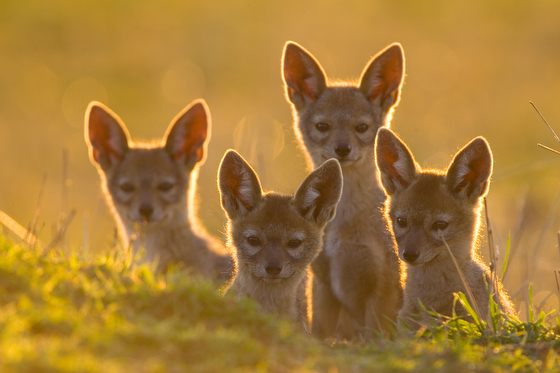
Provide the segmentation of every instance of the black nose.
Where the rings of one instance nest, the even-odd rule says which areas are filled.
[[[142,205],[139,209],[139,211],[142,217],[147,220],[150,218],[153,212],[153,207],[148,205]]]
[[[266,272],[271,275],[277,275],[281,272],[282,268],[282,265],[279,263],[272,262],[274,263],[268,263],[265,267]]]
[[[415,251],[404,251],[403,253],[403,257],[407,262],[411,263],[415,262],[418,258],[419,257],[419,253]]]
[[[351,148],[349,145],[345,144],[343,145],[338,145],[335,149],[335,153],[341,157],[344,157],[351,153]]]

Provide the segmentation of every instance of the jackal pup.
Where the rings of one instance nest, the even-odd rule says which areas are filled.
[[[405,144],[390,129],[380,129],[377,136],[376,159],[384,189],[389,196],[385,206],[385,217],[392,229],[400,258],[407,264],[404,292],[404,304],[398,315],[399,319],[414,328],[427,323],[427,317],[423,315],[419,300],[428,309],[448,316],[452,315],[454,292],[467,293],[459,274],[443,241],[447,242],[469,285],[483,320],[489,320],[489,298],[487,286],[492,286],[489,268],[483,263],[479,255],[481,201],[488,191],[492,169],[492,153],[484,137],[475,138],[457,153],[446,170],[422,170]],[[493,297],[503,312],[514,315],[513,307],[499,280],[494,284]],[[466,315],[465,309],[457,305],[457,315]]]
[[[358,82],[329,82],[325,73],[317,60],[306,50],[294,42],[288,42],[284,48],[283,61],[283,75],[287,98],[293,107],[294,129],[311,165],[315,168],[331,157],[335,158],[341,163],[344,179],[343,193],[334,219],[325,229],[324,249],[312,266],[314,275],[313,294],[314,313],[312,329],[313,333],[321,337],[333,337],[353,338],[368,336],[374,330],[387,332],[391,330],[402,301],[398,258],[390,234],[386,229],[381,210],[385,196],[377,178],[377,173],[372,155],[377,131],[381,126],[389,126],[393,111],[399,100],[404,77],[404,57],[402,47],[397,43],[391,45],[372,58],[364,69]]]
[[[91,102],[87,108],[85,120],[85,136],[91,160],[98,170],[106,200],[118,225],[120,236],[124,247],[132,246],[135,253],[142,245],[146,251],[146,261],[158,260],[158,271],[165,271],[170,263],[182,263],[206,276],[221,279],[230,278],[233,263],[231,257],[225,254],[221,243],[208,235],[199,223],[193,208],[194,193],[199,167],[204,161],[211,127],[208,108],[203,100],[196,100],[180,112],[173,120],[167,130],[163,140],[150,143],[132,142],[126,126],[116,114],[99,102]]]
[[[272,192],[263,192],[257,175],[248,163],[235,151],[229,150],[223,157],[219,170],[218,180],[222,206],[228,217],[228,244],[236,254],[237,274],[229,288],[258,302],[265,312],[278,313],[300,325],[304,332],[309,332],[309,321],[310,307],[307,297],[309,264],[315,259],[322,247],[323,230],[327,222],[333,219],[342,189],[342,173],[338,162],[333,159],[327,161],[304,180],[297,190],[294,196],[287,196]]]

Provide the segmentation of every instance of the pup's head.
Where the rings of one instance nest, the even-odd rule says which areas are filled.
[[[375,153],[375,158],[383,187],[388,197],[385,208],[385,215],[392,228],[398,248],[400,258],[410,265],[421,265],[432,261],[439,257],[448,257],[442,238],[448,243],[457,259],[467,258],[472,254],[473,241],[478,237],[481,204],[480,200],[487,194],[492,168],[492,155],[489,145],[483,137],[477,137],[459,150],[445,171],[435,170],[422,170],[405,144],[390,129],[380,129],[377,138]]]
[[[392,44],[372,58],[365,67],[357,84],[350,82],[339,82],[329,83],[326,74],[317,60],[306,50],[295,42],[288,42],[285,46],[283,56],[283,74],[286,96],[292,107],[295,120],[295,130],[299,139],[304,145],[314,165],[318,166],[328,159],[337,158],[343,167],[360,163],[364,161],[370,161],[376,133],[381,126],[388,126],[393,109],[398,103],[404,78],[404,51],[399,43]]]
[[[180,112],[170,124],[163,139],[156,143],[133,143],[125,125],[117,115],[104,105],[94,101],[89,104],[85,118],[85,137],[92,163],[97,166],[107,198],[128,228],[135,223],[150,226],[167,219],[171,219],[177,211],[184,211],[187,200],[187,191],[190,181],[196,179],[197,166],[203,163],[210,134],[210,122],[208,108],[203,100],[197,100]]]
[[[293,196],[286,196],[271,192],[267,193],[263,192],[257,175],[248,163],[235,151],[229,150],[224,156],[220,165],[218,180],[222,206],[229,218],[228,229],[229,244],[235,247],[239,274],[247,275],[259,281],[271,283],[287,281],[293,278],[300,280],[305,274],[308,266],[318,254],[322,247],[323,229],[327,222],[333,219],[342,190],[342,174],[338,162],[333,159],[326,162],[306,178]]]

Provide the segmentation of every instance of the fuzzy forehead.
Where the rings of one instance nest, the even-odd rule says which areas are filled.
[[[445,179],[443,173],[434,171],[421,173],[416,180],[408,188],[391,198],[390,203],[390,213],[397,211],[406,211],[414,215],[420,219],[424,216],[445,213],[452,213],[455,211],[460,211],[460,202],[450,193],[445,184]]]
[[[316,104],[317,109],[325,110],[327,112],[335,112],[346,113],[353,116],[357,115],[357,113],[371,111],[371,105],[357,87],[353,86],[339,86],[337,87],[327,88],[323,94],[317,99]]]
[[[118,165],[114,172],[114,177],[124,177],[136,179],[155,179],[168,176],[173,177],[177,179],[181,178],[181,174],[180,169],[163,148],[131,148],[125,155],[122,162]]]
[[[242,219],[233,223],[233,229],[240,233],[251,230],[266,234],[269,237],[274,237],[278,238],[290,235],[296,235],[301,236],[302,233],[311,233],[314,229],[310,223],[299,213],[294,205],[293,198],[274,193],[270,193],[263,196],[263,200],[259,206]]]

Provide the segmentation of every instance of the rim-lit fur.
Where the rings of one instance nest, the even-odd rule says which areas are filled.
[[[142,247],[146,252],[145,261],[158,260],[158,271],[165,271],[170,263],[188,266],[208,277],[229,278],[232,264],[230,256],[225,254],[221,243],[207,234],[197,219],[194,203],[199,166],[205,161],[211,126],[208,108],[203,100],[196,100],[184,109],[173,119],[162,140],[150,142],[133,142],[125,125],[117,115],[102,103],[92,101],[87,108],[85,119],[85,137],[92,163],[97,167],[102,183],[102,189],[117,224],[123,247],[132,247],[134,255]]]
[[[235,255],[237,274],[226,291],[233,290],[239,295],[247,296],[257,301],[264,311],[280,314],[300,325],[303,331],[308,332],[311,307],[307,296],[310,277],[309,266],[322,248],[323,230],[327,222],[333,219],[341,193],[342,183],[342,174],[337,160],[330,160],[309,175],[301,184],[293,197],[271,192],[263,192],[257,175],[247,162],[235,151],[229,150],[224,156],[220,166],[218,180],[222,205],[228,217],[228,243]]]
[[[390,129],[379,129],[376,149],[376,159],[384,189],[389,196],[385,205],[385,216],[393,234],[400,258],[406,265],[403,307],[399,313],[400,320],[415,328],[428,322],[423,313],[419,301],[428,309],[448,316],[452,315],[454,292],[468,293],[441,237],[445,239],[465,276],[481,314],[481,319],[488,320],[489,314],[487,285],[491,286],[490,270],[480,258],[479,251],[482,201],[488,190],[492,168],[492,154],[485,138],[477,137],[459,150],[446,170],[422,170],[407,147]],[[494,289],[494,299],[505,313],[515,315],[514,309],[499,280]],[[456,309],[458,315],[466,315],[466,311],[459,304]]]
[[[382,217],[381,209],[385,196],[379,184],[373,157],[373,151],[377,130],[381,127],[388,127],[394,110],[399,101],[404,78],[405,61],[401,44],[394,43],[380,52],[368,62],[357,82],[342,81],[330,82],[319,62],[306,50],[295,42],[287,42],[284,49],[282,74],[285,84],[286,97],[293,109],[295,133],[310,165],[315,168],[327,159],[336,158],[342,166],[344,181],[343,193],[335,218],[325,229],[324,249],[312,266],[314,275],[313,294],[314,311],[313,324],[313,333],[321,337],[339,336],[346,338],[369,337],[373,330],[389,332],[402,300],[398,259],[393,244]]]

